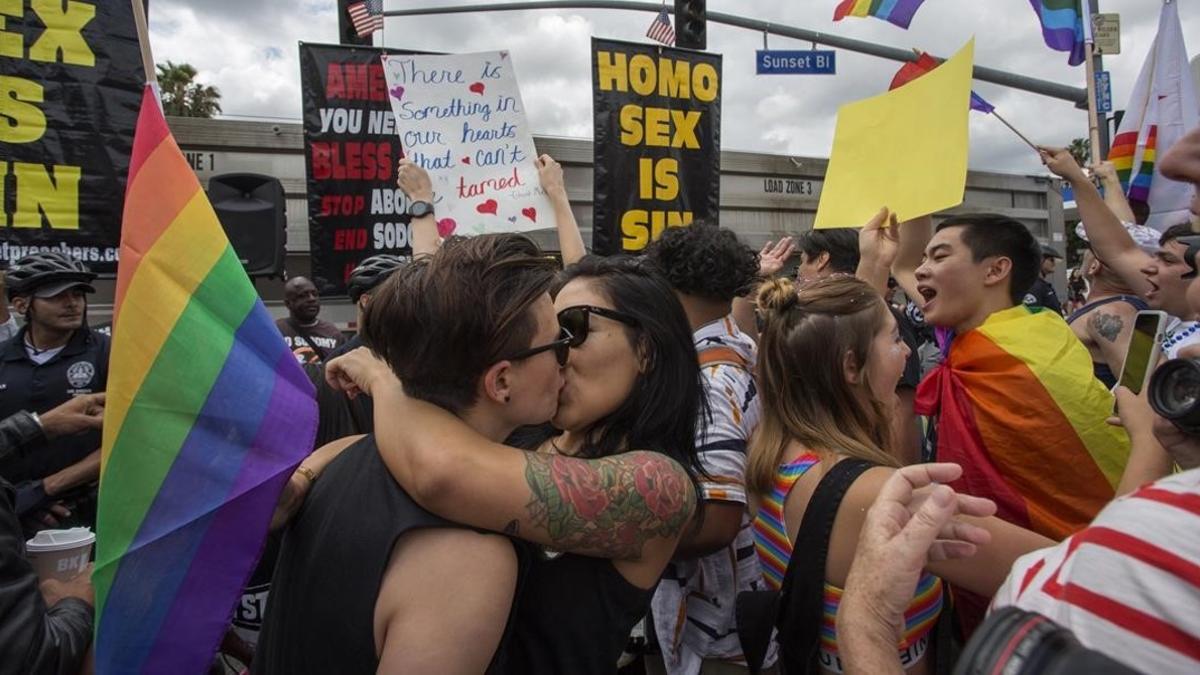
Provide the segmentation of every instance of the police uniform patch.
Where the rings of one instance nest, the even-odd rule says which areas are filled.
[[[67,378],[68,382],[73,388],[78,389],[85,387],[90,384],[95,374],[95,368],[92,363],[85,361],[81,361],[73,364],[67,369]]]

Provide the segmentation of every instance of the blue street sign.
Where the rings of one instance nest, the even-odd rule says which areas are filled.
[[[1098,113],[1111,113],[1113,110],[1111,84],[1110,75],[1109,71],[1096,71],[1095,76],[1096,102]]]
[[[836,74],[836,53],[832,50],[756,50],[756,73],[760,75],[803,74]]]

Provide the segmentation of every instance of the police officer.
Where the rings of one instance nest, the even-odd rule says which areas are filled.
[[[1063,256],[1053,247],[1042,245],[1043,258],[1039,276],[1029,290],[1024,299],[1024,304],[1044,307],[1062,315],[1061,304],[1053,287],[1047,278],[1054,274],[1057,262]]]
[[[91,283],[97,276],[81,263],[54,251],[31,254],[19,260],[6,271],[7,293],[15,311],[26,319],[19,333],[0,345],[0,419],[23,410],[41,414],[54,408],[73,397],[106,390],[110,341],[106,336],[86,327],[87,296],[95,291]],[[43,450],[24,457],[11,457],[0,462],[0,476],[17,485],[18,497],[17,511],[24,516],[57,505],[53,512],[64,516],[62,500],[68,496],[90,504],[87,486],[98,480],[101,437],[97,430],[56,439]],[[90,515],[84,515],[83,522],[89,524]]]

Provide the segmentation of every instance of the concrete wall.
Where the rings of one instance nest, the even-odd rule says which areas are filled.
[[[253,172],[279,177],[287,194],[287,274],[294,276],[309,273],[309,247],[303,138],[300,124],[181,118],[168,118],[173,133],[204,184],[213,175],[235,172]],[[769,240],[811,229],[827,164],[827,159],[739,152],[721,153],[721,225],[734,231],[748,244],[756,249]],[[981,172],[969,173],[965,203],[938,216],[988,211],[1010,216],[1024,222],[1040,241],[1063,249],[1063,211],[1058,182],[1043,177]],[[592,146],[589,140],[535,137],[538,151],[550,154],[564,165],[567,189],[586,244],[591,242]],[[281,313],[282,281],[257,279],[258,289],[274,312]],[[346,303],[327,300],[324,317],[342,323],[353,320],[353,308]],[[111,298],[111,284],[103,284],[92,315],[105,316]],[[532,233],[543,247],[555,251],[558,245],[552,230]]]

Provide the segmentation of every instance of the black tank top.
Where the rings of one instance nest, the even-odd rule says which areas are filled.
[[[394,480],[382,460],[373,436],[368,436],[347,448],[332,462],[315,485],[285,535],[267,601],[266,615],[253,664],[253,673],[267,675],[375,674],[378,666],[374,636],[374,612],[379,588],[396,539],[411,530],[428,527],[459,527],[420,508]]]
[[[618,660],[634,626],[647,612],[654,589],[641,589],[628,582],[613,565],[612,560],[567,554],[551,557],[532,544],[522,543],[529,550],[520,558],[527,566],[523,573],[518,599],[514,609],[515,619],[507,649],[508,673],[533,675],[569,673],[573,675],[611,674],[616,672]],[[559,432],[548,426],[535,429],[523,429],[508,438],[508,444],[533,450]]]

